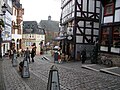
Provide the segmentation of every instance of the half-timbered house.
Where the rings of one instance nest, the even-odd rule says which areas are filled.
[[[100,37],[101,35],[100,41],[101,47],[100,45],[100,50],[105,52],[110,53],[120,54],[120,0],[108,0],[104,1],[100,0],[102,1],[103,10],[102,8],[102,17],[101,24],[102,22],[101,27],[101,33]]]
[[[101,0],[102,4],[101,22],[100,37],[100,42],[99,40],[100,45],[100,49],[101,53],[104,53],[104,55],[108,56],[110,59],[111,57],[114,65],[119,65],[120,67],[120,55],[119,57],[120,53],[120,0]]]
[[[61,24],[63,28],[63,35],[66,35],[67,39],[65,41],[68,43],[65,43],[65,49],[68,55],[70,52],[69,48],[70,49],[74,48],[74,59],[77,55],[77,52],[81,52],[85,47],[87,50],[87,52],[92,50],[92,47],[94,43],[98,37],[99,33],[99,28],[100,24],[99,26],[100,19],[99,21],[100,13],[100,0],[61,0],[61,10],[62,8],[61,17]]]

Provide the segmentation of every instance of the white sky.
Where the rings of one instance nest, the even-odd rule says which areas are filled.
[[[42,20],[48,20],[48,16],[50,15],[52,20],[59,21],[60,21],[61,11],[61,0],[20,0],[21,3],[23,8],[24,8],[24,12],[23,19],[25,21],[37,21],[38,23]]]

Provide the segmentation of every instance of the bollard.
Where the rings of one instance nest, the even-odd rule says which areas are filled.
[[[57,68],[55,65],[53,65],[50,70],[49,75],[47,87],[47,90],[60,90],[59,76]]]
[[[23,68],[21,77],[24,78],[29,78],[30,77],[29,66],[27,59],[28,58],[24,58],[23,63]]]
[[[17,54],[13,54],[12,64],[14,68],[15,67],[16,67],[18,62],[17,61]]]

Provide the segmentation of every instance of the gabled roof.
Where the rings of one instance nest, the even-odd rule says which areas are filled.
[[[45,29],[46,31],[59,32],[59,21],[46,20],[41,20],[39,24],[41,28]]]
[[[34,34],[44,34],[42,29],[38,28],[38,25],[36,21],[23,21],[23,34],[31,34],[29,33]]]
[[[19,0],[12,0],[13,4],[14,5],[18,8],[22,8],[22,3],[21,5]]]

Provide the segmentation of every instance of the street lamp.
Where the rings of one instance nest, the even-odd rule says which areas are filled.
[[[1,16],[5,15],[7,7],[6,8],[6,4],[5,4],[0,8],[2,8],[1,12],[2,10],[2,14],[0,14],[0,16]]]
[[[0,29],[0,59],[2,59],[2,52],[1,48],[2,46],[2,39],[1,32],[2,34],[2,29]],[[2,14],[0,14],[0,16],[1,16],[5,15],[6,11],[6,7],[7,8],[5,4],[0,8],[2,8],[1,12],[2,10]],[[2,26],[6,27],[4,25]],[[4,22],[2,23],[4,24]]]

